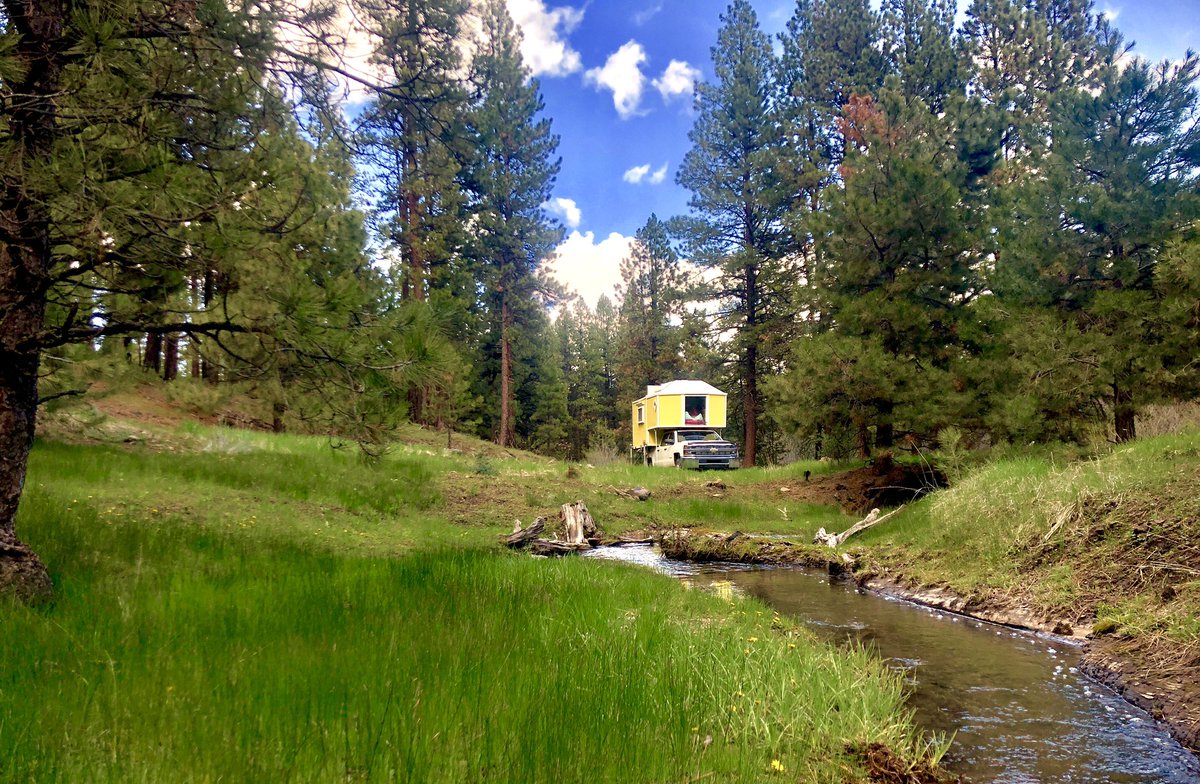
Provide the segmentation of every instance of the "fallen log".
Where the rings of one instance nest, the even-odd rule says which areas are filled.
[[[550,556],[561,556],[576,553],[591,547],[586,541],[581,543],[571,543],[552,540],[538,539],[533,542],[530,546],[530,552],[535,555]]]
[[[902,506],[886,514],[881,515],[879,508],[872,509],[865,518],[839,534],[828,532],[822,527],[813,537],[813,543],[825,544],[830,547],[835,547],[839,546],[851,537],[859,533],[883,522],[905,508]]]
[[[595,522],[585,504],[581,501],[574,502],[562,505],[559,510],[560,526],[559,537],[561,541],[571,544],[579,545],[580,544],[587,545],[587,539],[597,537],[598,529]]]
[[[538,517],[528,528],[522,529],[518,520],[512,534],[508,535],[505,539],[506,546],[516,549],[523,548],[540,535],[545,528],[546,517]]]

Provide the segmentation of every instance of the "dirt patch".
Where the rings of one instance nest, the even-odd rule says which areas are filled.
[[[949,784],[963,781],[962,777],[957,777],[925,760],[920,760],[913,762],[907,760],[882,743],[872,743],[865,746],[848,746],[847,751],[861,762],[867,772],[870,781],[879,784]]]
[[[945,475],[932,466],[897,463],[884,456],[868,466],[839,473],[815,476],[807,481],[801,478],[715,488],[706,483],[690,483],[657,491],[662,496],[706,495],[733,499],[770,497],[819,505],[837,506],[848,514],[864,515],[875,507],[896,507],[921,497],[930,491],[947,486]]]
[[[1182,744],[1195,753],[1200,753],[1200,640],[1186,646],[1167,640],[1136,640],[1100,639],[1089,644],[1081,667],[1087,674],[1112,688],[1130,702],[1145,710],[1168,727],[1172,735]]]

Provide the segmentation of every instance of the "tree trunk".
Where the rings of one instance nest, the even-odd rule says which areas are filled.
[[[746,329],[749,334],[750,341],[746,351],[744,393],[744,441],[743,466],[755,467],[757,459],[757,443],[758,391],[757,380],[758,360],[757,329],[758,325],[757,292],[757,270],[754,263],[748,263],[746,270],[747,312]],[[747,231],[747,253],[751,250],[749,243],[753,240]]]
[[[879,449],[887,449],[892,447],[894,442],[893,405],[891,400],[879,403],[879,415],[877,420],[875,445]]]
[[[286,412],[287,408],[286,404],[280,401],[275,401],[272,407],[272,432],[277,433],[281,433],[285,432],[285,426],[283,420],[283,416]]]
[[[53,589],[48,573],[38,556],[16,536],[15,519],[26,476],[28,457],[34,438],[38,402],[39,338],[44,325],[47,286],[52,256],[49,204],[39,198],[39,183],[32,180],[49,164],[55,136],[56,108],[53,97],[59,94],[65,4],[45,2],[4,4],[9,30],[15,33],[16,78],[6,80],[13,94],[22,97],[5,108],[6,122],[14,151],[25,164],[5,173],[0,192],[0,326],[0,592],[34,600],[48,597]]]
[[[510,409],[512,365],[510,336],[511,322],[511,312],[506,298],[501,304],[501,333],[500,337],[501,349],[500,390],[501,398],[500,425],[498,439],[498,443],[502,448],[510,445],[511,421],[511,407]]]
[[[172,381],[178,376],[179,351],[179,341],[180,339],[178,334],[172,334],[165,337],[163,343],[163,361],[162,376],[165,381]]]
[[[1118,444],[1133,440],[1136,436],[1136,415],[1132,394],[1129,390],[1118,383],[1113,383],[1113,389],[1115,437]]]
[[[162,349],[163,345],[162,334],[151,332],[146,334],[145,348],[142,363],[144,368],[148,370],[152,370],[157,373],[161,370],[162,364]]]
[[[864,418],[856,421],[856,436],[858,455],[861,459],[868,459],[871,454],[871,443],[869,425],[867,420]]]
[[[215,274],[213,270],[206,268],[203,280],[202,289],[202,303],[205,310],[207,312],[215,296]],[[219,382],[219,375],[218,368],[211,358],[201,353],[201,376],[210,383],[215,384]]]

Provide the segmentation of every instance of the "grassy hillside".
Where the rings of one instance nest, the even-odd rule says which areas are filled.
[[[631,567],[573,559],[549,561],[501,552],[494,542],[516,516],[551,513],[559,501],[585,496],[603,526],[634,526],[637,518],[709,517],[723,511],[696,476],[621,466],[591,469],[568,481],[565,466],[523,455],[493,457],[412,444],[372,463],[323,439],[268,435],[197,426],[108,423],[77,432],[76,445],[42,441],[35,449],[18,527],[51,567],[59,593],[50,608],[4,605],[0,653],[0,781],[649,781],[860,780],[862,773],[846,746],[880,740],[914,759],[924,747],[907,720],[900,681],[863,653],[830,648],[752,602],[727,603]],[[615,497],[607,485],[653,484],[657,498],[643,505]],[[736,484],[754,480],[747,472],[724,477]]]
[[[992,464],[903,511],[896,519],[868,531],[849,544],[869,548],[872,558],[921,582],[942,583],[965,595],[990,593],[1014,599],[1048,614],[1096,623],[1097,631],[1128,635],[1159,634],[1181,641],[1200,641],[1200,471],[1200,433],[1193,432],[1135,441],[1096,459],[1057,465],[1044,459],[1013,459]]]

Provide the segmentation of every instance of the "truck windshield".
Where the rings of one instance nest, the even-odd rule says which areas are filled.
[[[719,440],[720,436],[716,433],[712,431],[688,431],[678,433],[680,439],[688,441],[713,440]]]

